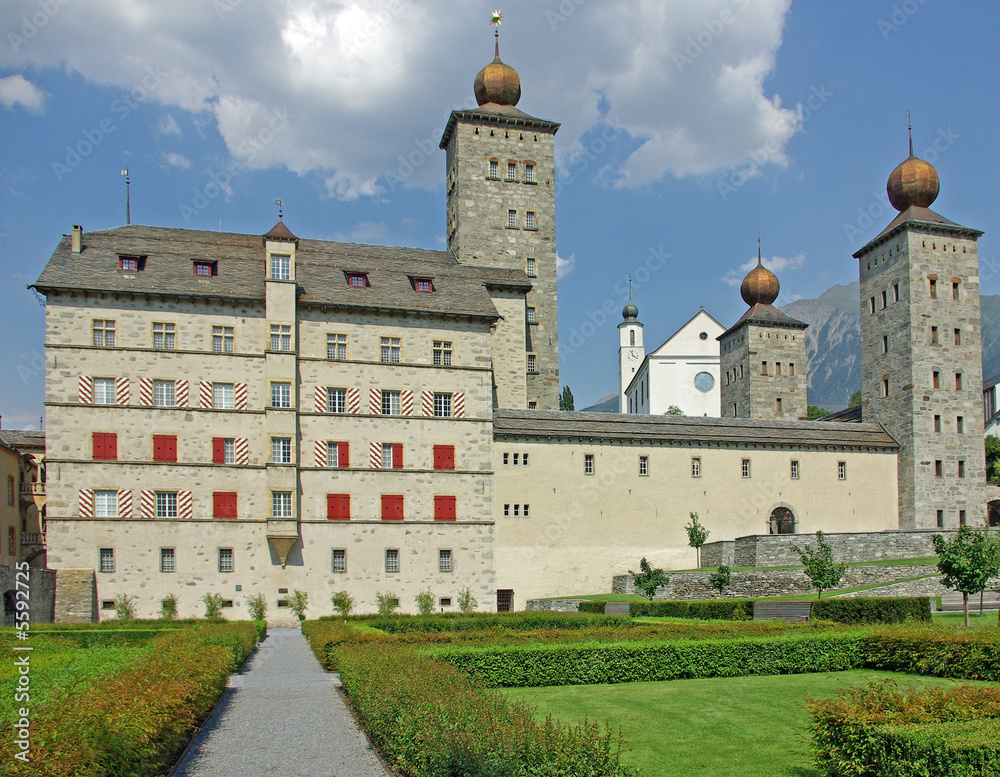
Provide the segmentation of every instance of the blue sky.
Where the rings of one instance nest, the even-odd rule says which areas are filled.
[[[994,33],[1000,26],[1000,6],[989,0],[809,3],[786,0],[534,0],[502,5],[501,57],[521,73],[523,111],[563,123],[558,135],[558,247],[564,271],[559,286],[562,379],[583,406],[617,389],[617,315],[629,275],[649,346],[657,345],[702,307],[728,327],[744,310],[737,285],[756,251],[755,226],[761,229],[764,255],[782,282],[781,304],[857,279],[854,252],[892,219],[884,180],[906,154],[906,109],[913,114],[915,152],[937,165],[942,191],[933,208],[952,220],[986,231],[980,243],[982,293],[1000,294],[1000,219],[994,173],[998,168],[998,57]],[[36,428],[43,409],[44,310],[25,285],[35,280],[62,234],[77,222],[92,231],[125,223],[123,166],[131,170],[133,223],[264,233],[276,221],[275,197],[283,199],[286,223],[302,237],[442,248],[444,241],[444,155],[436,146],[450,109],[471,104],[473,76],[492,58],[491,3],[405,0],[323,2],[319,0],[6,0],[0,8],[0,193],[0,276],[4,280],[0,310],[0,409],[4,428]]]

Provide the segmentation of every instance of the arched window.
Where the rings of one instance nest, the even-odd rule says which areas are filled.
[[[769,528],[770,534],[790,534],[795,533],[795,520],[793,512],[788,507],[777,507],[772,511],[769,521]]]
[[[630,346],[635,346],[635,334],[634,330],[630,332]]]

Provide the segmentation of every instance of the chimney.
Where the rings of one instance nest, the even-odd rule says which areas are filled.
[[[71,251],[74,253],[81,253],[82,249],[82,226],[78,225],[72,225],[71,244]]]

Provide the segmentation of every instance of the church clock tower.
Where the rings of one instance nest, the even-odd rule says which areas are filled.
[[[625,392],[645,358],[643,339],[643,324],[637,320],[638,308],[632,303],[631,298],[622,311],[623,321],[618,325],[619,333],[619,393],[620,407],[619,412],[628,413],[628,399]]]

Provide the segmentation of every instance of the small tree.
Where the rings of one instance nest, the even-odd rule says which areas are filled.
[[[164,620],[174,620],[177,615],[177,597],[173,594],[168,594],[161,602],[160,618]]]
[[[420,615],[429,615],[434,611],[435,603],[435,595],[428,589],[417,594],[415,598],[415,602]]]
[[[384,616],[389,616],[394,614],[399,605],[399,601],[395,594],[391,592],[377,592],[376,596],[377,610],[378,614]]]
[[[462,613],[470,613],[476,611],[479,604],[469,588],[465,587],[459,591],[457,599],[459,608]]]
[[[575,404],[574,397],[568,385],[563,387],[559,402],[559,409],[562,410],[571,411],[575,410]]]
[[[123,621],[132,621],[135,617],[135,597],[123,594],[116,596],[115,602],[116,618]]]
[[[669,578],[661,568],[652,568],[647,560],[644,556],[640,562],[640,573],[636,573],[630,570],[629,572],[633,577],[633,581],[636,589],[640,590],[648,599],[652,600],[658,588],[669,584]]]
[[[294,590],[289,601],[289,607],[301,623],[305,618],[305,614],[308,604],[308,593],[298,590]]]
[[[995,484],[1000,484],[1000,438],[990,435],[985,437],[986,472],[988,481]]]
[[[948,588],[956,589],[963,594],[964,625],[968,628],[968,596],[984,590],[990,578],[1000,574],[1000,546],[984,529],[975,529],[969,526],[961,526],[956,534],[950,541],[946,541],[942,535],[934,534],[932,540],[935,551],[939,556],[937,566],[943,577],[942,583]]]
[[[836,563],[833,559],[832,549],[826,541],[822,531],[816,531],[816,537],[818,549],[814,550],[811,546],[799,547],[795,545],[790,546],[799,556],[806,575],[810,580],[813,588],[817,589],[819,599],[824,590],[830,590],[837,587],[846,572],[847,567],[846,563]]]
[[[247,604],[252,620],[258,621],[265,620],[268,606],[267,601],[262,592],[247,598]]]
[[[355,603],[354,599],[347,590],[335,592],[331,597],[333,609],[343,617],[348,617],[354,608]]]
[[[848,402],[848,406],[851,407],[856,406],[862,404],[862,391],[859,389],[851,395]]]
[[[808,405],[807,410],[807,419],[810,420],[821,418],[829,414],[829,411],[821,407],[813,405]]]
[[[225,601],[221,595],[216,593],[208,593],[203,596],[202,600],[205,605],[205,618],[210,620],[222,618],[222,608]]]
[[[710,535],[710,531],[699,523],[699,517],[697,512],[690,512],[690,523],[685,526],[689,540],[689,546],[694,547],[696,550],[698,567],[700,568],[700,549],[705,543]]]
[[[709,579],[710,585],[721,595],[725,589],[731,584],[730,568],[725,565],[720,565],[717,571],[712,574]]]
[[[664,414],[667,415],[678,416],[685,415],[680,407],[675,405],[670,405]]]

